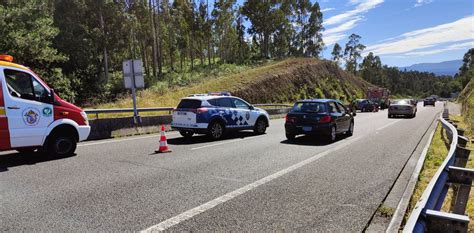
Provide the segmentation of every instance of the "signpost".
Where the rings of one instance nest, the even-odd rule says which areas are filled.
[[[144,81],[142,65],[142,61],[140,60],[126,60],[124,61],[123,62],[123,72],[124,82],[125,88],[130,89],[132,90],[132,94],[134,114],[134,124],[138,124],[142,121],[138,115],[136,104],[136,89],[139,88],[144,88]]]

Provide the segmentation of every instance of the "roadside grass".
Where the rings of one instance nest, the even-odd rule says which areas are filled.
[[[449,142],[448,138],[441,125],[439,122],[431,144],[427,153],[425,161],[413,194],[410,200],[408,208],[405,216],[405,220],[407,219],[430,181],[445,159],[448,152]],[[471,186],[471,191],[466,210],[466,214],[470,217],[469,231],[474,233],[474,187]],[[450,186],[442,207],[442,211],[450,213],[452,205],[453,190]],[[450,119],[457,121],[458,127],[465,128],[470,123],[468,119],[462,116],[455,116],[451,115]],[[473,156],[471,155],[466,166],[468,168],[474,168]],[[472,131],[466,131],[466,136],[472,139]],[[472,144],[468,144],[472,149]]]
[[[426,155],[426,157],[416,185],[415,184],[415,189],[409,203],[405,216],[405,223],[409,216],[409,215],[413,210],[424,191],[441,164],[442,164],[448,152],[446,145],[449,142],[446,135],[442,131],[443,129],[440,122],[437,127],[430,146]]]

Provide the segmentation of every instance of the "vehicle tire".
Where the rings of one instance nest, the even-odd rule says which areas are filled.
[[[366,107],[362,108],[361,112],[366,112],[366,108],[364,108]]]
[[[394,117],[390,114],[388,114],[388,118],[392,118]]]
[[[258,119],[254,127],[254,133],[258,135],[264,134],[266,130],[267,126],[267,125],[266,121],[262,118],[261,118],[259,119]]]
[[[21,154],[31,154],[35,152],[37,150],[35,149],[16,149],[18,150],[15,150]]]
[[[65,134],[54,134],[49,137],[46,147],[46,153],[55,157],[65,157],[73,155],[77,147],[77,142],[74,136]]]
[[[221,122],[217,121],[213,121],[208,127],[208,136],[215,140],[222,138],[224,134],[225,129],[223,124]]]
[[[331,130],[328,136],[328,141],[332,143],[332,142],[336,141],[337,134],[336,133],[336,128],[337,127],[333,126],[332,125]]]
[[[416,116],[416,111],[412,116],[412,118],[415,118]]]
[[[190,131],[179,131],[180,134],[185,138],[191,138],[194,134],[194,132]]]
[[[350,137],[351,136],[353,135],[354,127],[354,122],[352,121],[351,120],[350,125],[348,131],[346,132],[346,136]]]
[[[295,139],[296,135],[288,133],[286,133],[286,136],[287,140],[291,140],[290,141]]]

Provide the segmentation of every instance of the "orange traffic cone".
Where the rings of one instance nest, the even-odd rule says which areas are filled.
[[[161,130],[161,134],[159,143],[159,147],[156,151],[155,149],[155,153],[168,153],[173,151],[171,150],[170,150],[168,146],[166,137],[165,132],[165,127],[162,123]]]

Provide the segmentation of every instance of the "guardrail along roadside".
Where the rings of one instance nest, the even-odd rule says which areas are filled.
[[[133,108],[109,109],[86,109],[85,111],[89,116],[94,115],[96,119],[90,119],[91,132],[88,140],[94,140],[110,138],[116,136],[125,136],[137,134],[150,133],[158,132],[158,126],[162,124],[170,124],[172,119],[171,114],[174,108],[170,107],[158,107],[156,108],[137,108],[138,113],[157,113],[157,115],[143,116],[140,117],[141,121],[139,124],[135,125],[133,121],[133,117],[128,117],[100,118],[101,115],[124,113],[133,113]],[[256,104],[253,106],[264,108],[270,115],[275,116],[282,115],[288,113],[292,105],[280,104]]]
[[[472,150],[465,148],[469,139],[463,136],[464,130],[457,127],[455,123],[449,119],[449,111],[445,108],[442,115],[439,120],[448,137],[450,143],[448,153],[445,159],[427,186],[412,212],[402,232],[467,232],[469,225],[469,218],[465,213],[474,175],[474,169],[465,168]],[[453,191],[450,212],[443,212],[441,209],[445,200],[450,186]]]

